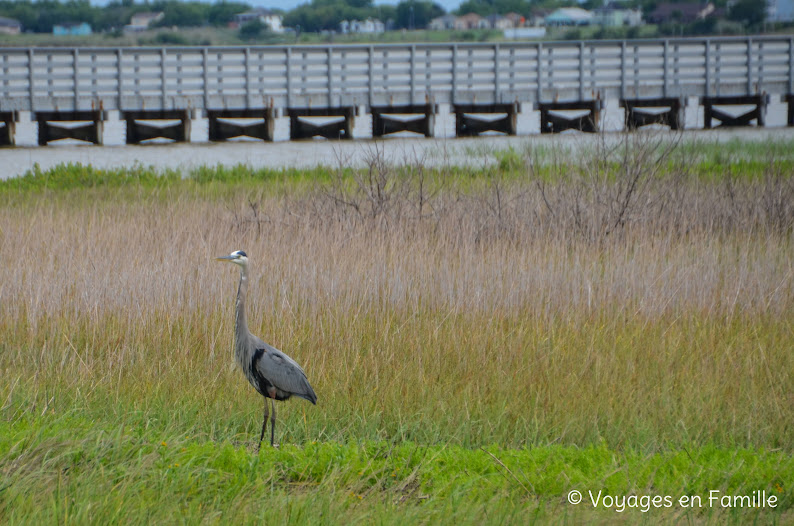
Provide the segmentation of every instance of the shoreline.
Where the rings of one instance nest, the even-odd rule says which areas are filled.
[[[63,144],[44,146],[19,146],[0,150],[4,168],[0,175],[1,180],[23,175],[37,166],[42,170],[69,163],[88,165],[104,169],[141,165],[161,170],[171,169],[188,171],[202,166],[243,165],[255,168],[306,168],[318,166],[362,166],[374,155],[382,155],[394,165],[419,161],[430,166],[486,164],[497,161],[492,153],[512,148],[520,151],[528,146],[557,147],[574,151],[596,145],[601,134],[565,133],[556,135],[485,136],[470,138],[443,138],[395,137],[375,140],[366,138],[349,141],[310,140],[302,141],[280,141],[269,143],[258,141],[236,141],[221,143],[162,143],[158,144],[97,146],[88,144]],[[683,142],[724,143],[733,140],[754,142],[794,140],[794,128],[735,128],[716,130],[686,130],[681,132],[658,129],[631,133],[652,133],[665,138],[675,139],[680,132]],[[623,136],[623,132],[604,132],[604,139],[618,141]]]

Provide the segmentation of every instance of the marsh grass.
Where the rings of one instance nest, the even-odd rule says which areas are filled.
[[[418,161],[394,167],[375,154],[363,171],[331,166],[304,173],[217,167],[184,174],[159,174],[142,167],[109,172],[71,165],[0,184],[0,372],[0,474],[0,517],[11,522],[92,522],[90,509],[101,510],[98,522],[166,517],[165,522],[264,518],[255,495],[264,495],[283,522],[335,522],[331,517],[494,522],[585,513],[560,503],[571,487],[674,494],[765,489],[777,492],[784,515],[791,506],[794,273],[791,240],[794,218],[792,177],[776,159],[751,176],[701,176],[709,160],[681,163],[680,148],[641,137],[581,158],[523,152],[494,167],[430,169]],[[303,364],[320,398],[318,407],[292,401],[279,407],[279,450],[254,453],[262,402],[232,364],[233,301],[238,275],[212,259],[242,247],[251,255],[250,329]],[[698,520],[724,520],[722,512],[699,510]],[[680,509],[656,517],[681,518]],[[426,458],[447,458],[441,468]]]

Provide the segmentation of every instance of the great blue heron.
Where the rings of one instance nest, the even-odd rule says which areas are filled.
[[[234,263],[241,268],[241,275],[236,302],[235,340],[234,344],[235,358],[249,382],[264,398],[264,419],[259,441],[260,447],[265,433],[269,413],[268,408],[268,398],[271,399],[272,412],[270,416],[271,422],[271,446],[274,446],[275,422],[276,417],[275,400],[286,400],[293,396],[303,398],[316,405],[317,398],[303,369],[292,359],[284,353],[264,342],[248,330],[245,313],[245,301],[248,285],[248,257],[244,251],[239,250],[215,259]]]

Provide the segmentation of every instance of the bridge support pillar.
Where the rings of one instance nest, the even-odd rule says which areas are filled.
[[[600,122],[600,115],[603,108],[603,102],[599,99],[578,101],[560,102],[537,103],[541,118],[540,127],[541,133],[558,133],[571,129],[593,133],[598,131]],[[571,117],[557,112],[566,111],[580,111],[587,110],[587,114]]]
[[[121,112],[123,118],[126,122],[126,144],[138,144],[144,141],[157,138],[171,139],[176,142],[189,142],[191,129],[191,109],[180,109],[176,110],[125,110]],[[139,121],[167,121],[159,124],[151,124]]]
[[[519,109],[519,103],[498,104],[453,104],[453,110],[455,117],[456,137],[475,136],[487,131],[494,131],[504,133],[508,135],[517,135],[517,116]],[[483,114],[504,114],[503,117],[492,118],[483,116]]]
[[[38,124],[38,145],[45,145],[53,141],[67,138],[80,140],[100,145],[103,143],[103,124],[105,119],[104,110],[85,110],[83,111],[53,111],[35,112],[35,119]]]
[[[382,106],[374,106],[370,108],[372,119],[372,137],[381,137],[387,134],[408,131],[424,135],[429,138],[434,136],[435,126],[435,115],[438,110],[436,104],[429,103],[418,105]],[[400,119],[394,115],[412,115],[407,119]]]
[[[683,128],[685,120],[684,111],[686,104],[686,98],[661,98],[659,99],[622,99],[619,105],[625,109],[625,126],[627,130],[635,129],[650,124],[660,124],[668,126],[673,130],[678,130]],[[664,108],[661,112],[652,110]]]
[[[0,146],[11,146],[15,145],[15,138],[16,124],[19,120],[19,115],[17,111],[10,111],[6,112],[0,112]]]
[[[213,142],[225,141],[231,138],[245,136],[259,139],[270,142],[274,141],[275,119],[276,113],[274,108],[263,108],[261,109],[240,109],[206,110],[209,123],[209,140]],[[242,119],[258,119],[245,124],[229,122],[223,119]]]
[[[757,126],[764,126],[767,108],[770,98],[768,94],[764,93],[763,94],[744,96],[731,96],[705,97],[700,100],[704,108],[704,127],[707,129],[713,128],[713,120],[721,121],[718,126],[751,126],[754,119]],[[743,106],[752,104],[754,108],[741,114],[734,116],[722,110],[715,108],[715,106]]]
[[[304,139],[320,136],[329,139],[353,139],[352,131],[354,126],[356,107],[338,107],[336,108],[290,108],[286,110],[290,120],[290,136],[291,140]],[[303,119],[303,117],[337,117],[330,122],[318,123]]]

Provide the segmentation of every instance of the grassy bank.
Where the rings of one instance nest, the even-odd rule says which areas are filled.
[[[365,169],[319,168],[307,172],[218,168],[162,174],[143,168],[108,172],[72,165],[0,183],[0,371],[0,518],[5,522],[196,522],[257,521],[273,516],[280,522],[513,522],[521,520],[596,520],[786,521],[791,518],[794,466],[791,461],[794,300],[792,238],[794,192],[787,150],[746,148],[741,160],[710,149],[647,142],[600,149],[575,156],[546,152],[494,152],[499,161],[483,168],[392,166],[375,157]],[[252,257],[249,328],[302,363],[318,395],[317,408],[296,400],[279,406],[277,436],[283,448],[255,452],[263,403],[232,363],[233,301],[238,275],[212,258],[242,247]],[[588,503],[590,490],[615,495],[702,496],[703,506],[618,511]],[[707,503],[710,489],[740,496],[760,489],[777,498],[777,507],[729,509]],[[578,507],[565,503],[571,489],[586,495]]]
[[[253,453],[232,440],[208,441],[205,437],[167,434],[123,426],[98,427],[96,423],[57,416],[39,424],[3,426],[2,452],[14,477],[4,488],[4,521],[13,523],[202,522],[357,523],[512,523],[544,519],[615,522],[685,518],[693,522],[787,519],[791,512],[766,508],[722,509],[716,497],[751,494],[763,488],[776,507],[790,508],[790,494],[783,489],[794,474],[794,461],[784,452],[701,447],[649,454],[628,450],[616,452],[604,446],[577,447],[552,445],[515,450],[493,446],[474,450],[452,445],[424,445],[407,442],[311,442]],[[594,512],[592,499],[607,496],[662,496],[666,501],[600,501]],[[581,491],[585,499],[577,506],[565,502],[570,490]],[[692,497],[692,504],[681,505],[683,496]]]

